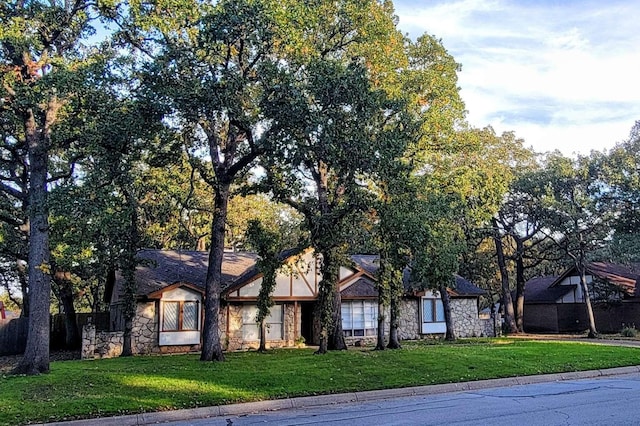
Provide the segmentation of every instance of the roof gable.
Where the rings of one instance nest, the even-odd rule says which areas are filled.
[[[164,291],[183,286],[204,294],[205,284],[208,266],[209,252],[174,250],[155,250],[148,249],[137,252],[140,263],[136,269],[137,293],[138,297],[159,298]],[[222,267],[223,292],[227,294],[253,282],[262,276],[256,264],[258,257],[257,253],[241,252],[225,252]],[[350,257],[354,264],[345,266],[357,272],[341,280],[341,285],[349,284],[342,289],[347,296],[376,297],[377,293],[375,286],[377,272],[379,268],[379,255],[354,255]],[[449,293],[454,297],[476,297],[486,292],[460,276],[455,275],[456,285]],[[284,251],[280,255],[284,262],[295,259],[299,256],[311,253],[312,249],[292,249]],[[121,296],[123,279],[118,275],[116,282],[115,302]],[[407,268],[403,274],[405,288],[408,284],[409,273]]]
[[[208,266],[208,252],[196,251],[168,250],[140,250],[137,255],[140,262],[136,269],[137,296],[156,297],[158,292],[172,285],[186,285],[204,291]],[[223,281],[227,282],[232,281],[254,265],[258,255],[251,253],[225,252],[222,269]],[[115,297],[121,297],[123,278],[119,275],[116,279],[116,288]]]
[[[596,277],[618,287],[623,292],[629,296],[640,296],[639,291],[640,271],[637,265],[629,266],[606,262],[593,262],[586,265],[586,273],[594,277]],[[578,276],[577,268],[572,266],[554,280],[550,287],[561,287],[561,283],[569,276]]]

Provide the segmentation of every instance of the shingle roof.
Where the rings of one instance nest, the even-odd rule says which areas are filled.
[[[638,269],[634,266],[628,266],[604,262],[594,262],[587,265],[587,272],[618,287],[618,288],[629,296],[639,296],[640,276]]]
[[[468,280],[456,274],[455,277],[456,285],[455,283],[455,288],[451,289],[450,292],[452,296],[476,296],[485,295],[486,291],[478,287],[472,283]]]
[[[456,274],[455,275],[455,288],[450,289],[450,294],[455,297],[476,296],[486,295],[486,291],[478,287],[466,279]],[[379,268],[379,255],[352,255],[351,258],[357,265],[371,275],[375,277]],[[406,290],[410,290],[411,286],[410,279],[410,271],[408,267],[403,272],[403,283]]]
[[[169,250],[155,250],[147,249],[138,251],[138,257],[141,261],[136,270],[137,296],[144,297],[177,283],[187,283],[204,290],[208,264],[209,252],[195,251]],[[257,253],[241,252],[225,252],[222,266],[223,280],[223,288],[231,288],[235,285],[241,285],[260,273],[255,263],[258,257]],[[350,257],[355,264],[369,275],[361,277],[343,292],[344,297],[376,297],[375,276],[379,268],[378,255],[354,255]],[[461,297],[482,295],[486,292],[465,279],[456,274],[456,286],[451,291],[451,295]],[[280,256],[283,260],[300,253],[301,249],[291,249],[282,252]],[[122,284],[122,277],[118,275],[115,288],[116,295],[120,296]],[[407,286],[409,274],[405,272],[403,280]]]
[[[375,255],[352,255],[351,258],[354,263],[366,272],[373,276],[376,274],[379,268],[379,256]]]
[[[378,292],[376,288],[375,282],[369,278],[365,276],[360,276],[355,282],[350,285],[345,289],[341,291],[341,298],[346,299],[375,298],[378,296]]]
[[[137,296],[145,296],[178,282],[190,283],[204,290],[208,264],[208,252],[196,251],[166,250],[141,250],[137,253],[141,263],[136,269],[136,279],[138,287]],[[255,264],[257,256],[255,253],[237,252],[225,252],[222,271],[223,277],[223,282],[228,283],[234,280]],[[117,279],[116,288],[120,290],[122,279],[119,275]]]
[[[552,287],[551,286],[558,278],[558,276],[549,276],[545,277],[535,277],[525,283],[525,303],[553,303],[557,300],[575,289],[577,285],[567,285]]]

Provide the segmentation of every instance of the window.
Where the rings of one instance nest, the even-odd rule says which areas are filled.
[[[243,340],[248,341],[256,341],[260,340],[260,334],[259,327],[256,321],[258,310],[256,305],[245,305],[242,309],[242,315],[243,323],[242,328],[243,336]],[[275,305],[270,309],[270,313],[266,320],[266,340],[283,340],[283,305]]]
[[[354,337],[375,336],[377,332],[378,305],[376,301],[364,301],[356,301],[342,302],[341,308],[342,314],[343,332],[346,337]]]
[[[423,323],[445,322],[444,310],[443,305],[441,299],[426,299],[422,299],[423,313]]]
[[[199,330],[199,302],[195,301],[163,301],[163,308],[162,331],[176,331]]]

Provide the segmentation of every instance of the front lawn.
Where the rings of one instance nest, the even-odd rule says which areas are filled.
[[[5,376],[0,377],[0,425],[10,425],[106,416],[280,398],[456,382],[535,374],[596,369],[640,364],[640,349],[569,342],[546,342],[511,339],[482,339],[450,344],[405,343],[401,351],[374,351],[369,348],[352,348],[348,351],[334,352],[321,356],[313,355],[313,349],[282,349],[263,354],[252,352],[226,354],[225,363],[202,363],[197,355],[147,356],[89,361],[53,361],[50,374],[35,377]]]

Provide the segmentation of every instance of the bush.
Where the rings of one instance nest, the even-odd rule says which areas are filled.
[[[623,327],[621,331],[621,335],[624,337],[636,337],[638,333],[638,330],[636,329],[634,324],[633,324],[629,326],[623,326]]]

